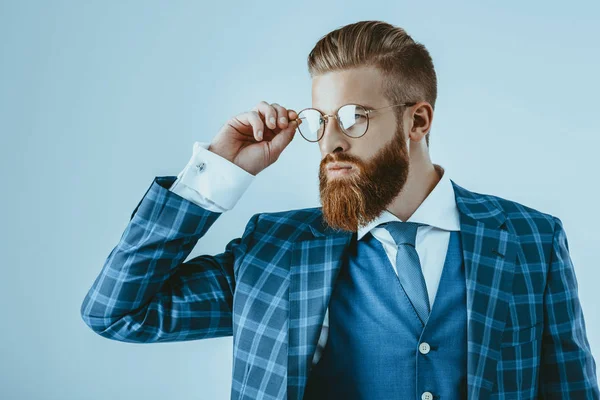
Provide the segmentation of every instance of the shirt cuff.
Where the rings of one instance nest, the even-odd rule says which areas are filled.
[[[188,199],[191,197],[200,200],[206,200],[215,205],[221,211],[229,210],[233,208],[246,190],[256,177],[235,164],[208,150],[210,142],[195,142],[193,148],[193,155],[184,169],[178,174],[176,182],[172,186],[170,190]]]

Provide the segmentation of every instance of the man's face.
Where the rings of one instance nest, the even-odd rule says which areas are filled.
[[[401,123],[397,124],[393,107],[369,114],[369,126],[366,134],[359,138],[351,138],[343,134],[335,118],[329,118],[324,135],[318,143],[322,157],[319,170],[319,186],[324,220],[333,228],[356,232],[359,225],[364,225],[379,216],[401,191],[408,177],[409,157]],[[352,103],[375,109],[391,105],[381,92],[382,77],[377,69],[371,66],[338,72],[332,72],[313,78],[312,91],[313,108],[319,109],[326,114],[333,114],[342,105]],[[351,169],[329,170],[334,162],[351,166]]]

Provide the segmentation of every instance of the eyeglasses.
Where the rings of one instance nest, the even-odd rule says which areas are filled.
[[[298,114],[298,120],[302,120],[302,124],[298,124],[298,129],[304,139],[310,142],[318,142],[324,135],[326,124],[330,117],[334,117],[343,133],[349,137],[354,138],[362,137],[367,132],[369,124],[369,115],[376,111],[392,107],[403,106],[411,106],[416,104],[416,102],[409,102],[373,109],[368,109],[363,106],[355,104],[347,104],[340,107],[334,115],[323,114],[320,110],[313,108],[308,108],[301,110]]]

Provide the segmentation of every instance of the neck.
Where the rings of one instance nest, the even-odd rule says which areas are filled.
[[[386,209],[405,223],[427,197],[440,180],[444,171],[439,165],[435,165],[431,162],[428,151],[423,151],[419,148],[411,148],[411,152],[409,172],[406,183],[398,195]]]

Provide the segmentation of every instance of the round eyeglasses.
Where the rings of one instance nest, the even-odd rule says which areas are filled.
[[[344,134],[352,138],[358,138],[363,136],[367,132],[369,124],[369,116],[372,112],[392,107],[403,106],[411,106],[416,104],[416,102],[408,102],[374,109],[355,104],[347,104],[340,107],[334,115],[323,114],[320,110],[313,108],[307,108],[300,111],[297,119],[302,121],[298,125],[298,129],[304,139],[310,142],[317,142],[323,137],[327,121],[330,117],[334,117],[337,121],[338,125]]]

